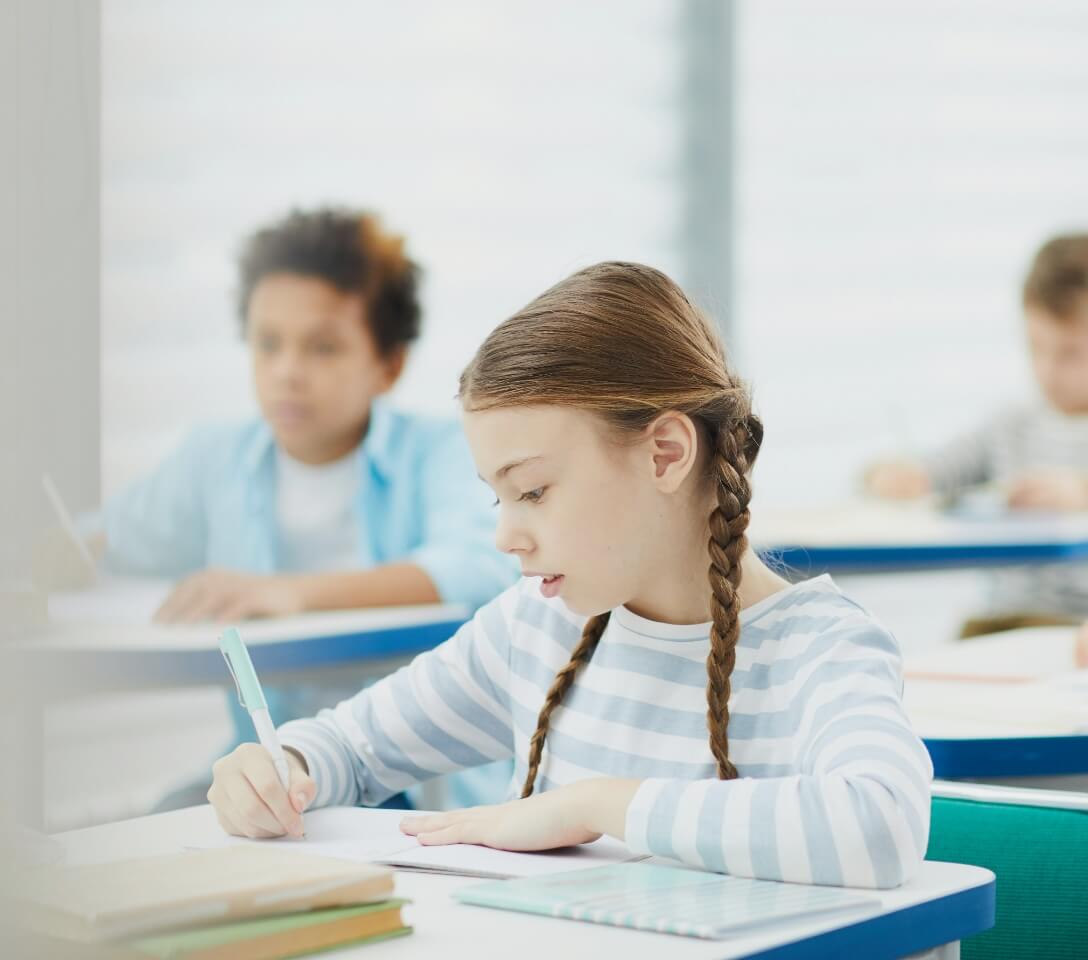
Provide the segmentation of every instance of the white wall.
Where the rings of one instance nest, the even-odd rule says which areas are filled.
[[[754,383],[767,424],[765,455],[756,475],[757,496],[772,500],[822,499],[847,493],[862,461],[898,448],[926,448],[1031,388],[1018,312],[1019,284],[1033,251],[1051,231],[1088,227],[1088,5],[1072,0],[953,0],[888,0],[877,4],[856,0],[742,2],[738,15],[736,316],[741,364]]]
[[[612,257],[641,258],[683,276],[683,73],[680,0],[532,3],[350,0],[193,2],[105,0],[103,30],[103,480],[106,493],[154,463],[192,420],[250,411],[248,373],[232,317],[233,260],[244,233],[292,205],[339,201],[373,206],[406,235],[426,270],[427,330],[398,396],[409,407],[450,411],[456,373],[487,330],[545,286],[585,262]],[[1017,305],[1019,280],[1033,248],[1052,231],[1088,225],[1088,59],[1084,53],[1088,6],[1072,0],[917,2],[763,0],[737,3],[735,295],[730,348],[753,385],[768,428],[756,496],[774,501],[841,497],[867,459],[896,449],[926,448],[1029,389]]]
[[[103,484],[106,494],[157,461],[193,419],[238,415],[251,409],[246,358],[236,338],[233,311],[234,257],[244,234],[293,205],[339,202],[372,206],[409,239],[411,250],[426,268],[426,332],[398,394],[406,406],[452,413],[457,374],[483,336],[500,320],[573,269],[604,258],[638,258],[677,272],[680,218],[677,5],[666,0],[606,0],[596,3],[411,0],[397,5],[369,0],[320,0],[316,2],[105,0],[103,24]]]

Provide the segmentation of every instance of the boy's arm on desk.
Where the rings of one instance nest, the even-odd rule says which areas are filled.
[[[253,574],[217,569],[202,571],[183,580],[166,600],[156,615],[156,619],[165,622],[189,622],[210,619],[226,622],[260,617],[287,616],[313,610],[341,610],[371,607],[428,604],[439,602],[439,594],[428,574],[413,563],[394,563],[368,570],[338,573],[292,574]]]

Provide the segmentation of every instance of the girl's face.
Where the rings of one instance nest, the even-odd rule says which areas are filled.
[[[264,276],[255,287],[248,303],[246,330],[251,353],[257,399],[263,415],[271,427],[278,444],[290,455],[307,463],[323,463],[348,454],[361,439],[373,399],[393,386],[403,364],[403,350],[388,358],[380,354],[364,315],[364,306],[360,295],[345,293],[319,278],[284,273]]]
[[[540,405],[465,412],[464,425],[479,474],[496,493],[498,514],[496,542],[499,549],[519,557],[524,576],[542,576],[541,591],[545,597],[559,596],[575,612],[589,617],[639,598],[661,566],[661,537],[669,535],[671,503],[664,497],[649,441],[618,445],[599,418],[574,408]]]

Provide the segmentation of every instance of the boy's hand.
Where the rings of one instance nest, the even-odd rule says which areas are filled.
[[[1075,664],[1078,669],[1088,669],[1088,619],[1080,627],[1075,641],[1074,656],[1074,660]]]
[[[1088,477],[1073,469],[1049,468],[1032,471],[1023,475],[1011,485],[1008,496],[1008,506],[1018,509],[1034,509],[1068,511],[1088,510]]]
[[[864,485],[867,492],[876,496],[891,499],[916,499],[930,493],[930,483],[927,471],[918,464],[908,461],[890,461],[875,464],[866,471],[864,478]]]
[[[260,617],[288,616],[302,612],[303,604],[291,576],[249,574],[225,570],[209,569],[190,576],[180,582],[156,613],[154,619],[159,622],[172,623],[207,621],[229,622]]]
[[[290,791],[283,789],[269,753],[259,744],[245,743],[213,765],[213,783],[206,797],[214,809],[220,824],[228,834],[254,838],[268,838],[286,835],[297,837],[303,836],[302,813],[316,796],[316,784],[308,774],[301,759],[292,750],[285,750],[290,777]]]

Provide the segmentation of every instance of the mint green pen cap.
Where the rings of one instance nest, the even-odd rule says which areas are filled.
[[[248,651],[243,642],[237,629],[230,627],[220,637],[219,646],[235,681],[242,706],[250,712],[260,709],[267,709],[267,704],[258,680]]]

